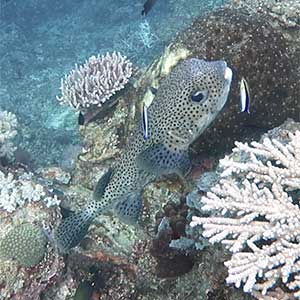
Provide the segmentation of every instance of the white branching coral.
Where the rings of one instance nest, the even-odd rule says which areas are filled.
[[[15,115],[9,112],[0,110],[0,158],[3,157],[11,158],[12,155],[16,148],[13,144],[12,139],[16,136],[17,132],[16,130],[17,126],[17,120]]]
[[[16,178],[15,179],[13,173],[8,173],[7,175],[0,171],[0,209],[5,210],[8,212],[13,212],[18,208],[29,202],[43,201],[47,207],[60,204],[60,202],[56,195],[52,196],[47,195],[46,190],[42,185],[34,182],[27,176]]]
[[[237,287],[243,286],[243,290],[252,294],[258,299],[274,300],[283,299],[300,299],[300,178],[300,131],[288,132],[286,141],[264,138],[261,143],[253,142],[249,145],[237,142],[232,155],[226,157],[220,161],[220,165],[223,169],[220,182],[215,186],[201,199],[203,211],[214,212],[210,217],[194,217],[190,226],[203,225],[203,236],[207,237],[211,243],[222,242],[232,253],[231,259],[225,263],[228,269],[227,283],[233,283]]]
[[[131,62],[124,56],[119,53],[113,52],[112,54],[108,53],[105,55],[92,56],[81,66],[75,65],[75,69],[73,70],[61,80],[61,97],[56,97],[60,103],[66,103],[76,109],[88,108],[91,106],[96,106],[100,107],[119,90],[123,89],[131,76],[133,68]]]

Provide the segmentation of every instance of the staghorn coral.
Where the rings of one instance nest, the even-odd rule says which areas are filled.
[[[7,233],[5,237],[0,241],[0,256],[5,259],[14,259],[22,266],[26,267],[30,267],[34,266],[40,262],[44,256],[46,252],[46,247],[47,239],[41,228],[28,223],[25,223],[15,227]]]
[[[261,143],[252,141],[251,145],[236,142],[236,146],[233,150],[233,155],[220,161],[220,165],[224,170],[221,175],[222,179],[206,196],[201,198],[203,211],[215,212],[211,217],[193,217],[192,226],[203,224],[203,236],[208,237],[211,243],[222,242],[232,254],[231,259],[225,263],[228,269],[227,283],[234,283],[237,288],[242,284],[244,292],[249,292],[258,299],[300,299],[300,280],[299,276],[300,266],[300,214],[299,201],[300,179],[300,131],[281,130],[279,139],[264,137]]]
[[[0,110],[0,158],[10,158],[12,157],[15,150],[16,149],[12,142],[12,139],[16,136],[17,132],[16,130],[17,124],[17,120],[15,115],[9,112]]]
[[[105,55],[92,56],[81,66],[75,65],[75,69],[73,70],[61,80],[61,97],[57,97],[59,102],[68,104],[76,109],[83,109],[88,108],[91,106],[96,106],[100,107],[118,91],[124,88],[132,74],[132,65],[126,57],[117,52],[113,52],[112,54],[108,53]]]

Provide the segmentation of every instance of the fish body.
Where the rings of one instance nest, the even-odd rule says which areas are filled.
[[[240,98],[241,112],[245,112],[250,113],[249,106],[250,108],[250,95],[249,86],[247,82],[243,76],[240,83]]]
[[[141,13],[141,14],[146,16],[148,13],[152,8],[153,7],[157,0],[148,0],[144,3],[143,7],[143,9]]]
[[[224,61],[208,62],[200,59],[190,58],[177,65],[167,78],[163,80],[152,103],[147,109],[151,120],[148,124],[151,134],[148,139],[144,139],[144,134],[141,130],[143,119],[141,118],[133,131],[132,138],[111,172],[98,183],[92,198],[83,210],[68,217],[59,225],[55,232],[55,239],[61,251],[65,252],[77,245],[87,232],[89,226],[95,217],[106,212],[111,211],[126,223],[133,224],[137,221],[142,206],[141,197],[144,186],[165,174],[175,173],[184,176],[191,166],[188,155],[188,147],[209,125],[221,110],[226,102],[231,82],[232,73]]]

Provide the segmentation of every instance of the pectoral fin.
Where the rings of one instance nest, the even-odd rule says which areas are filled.
[[[186,151],[173,151],[169,149],[162,144],[157,144],[149,147],[138,155],[137,160],[137,164],[139,168],[149,173],[153,174],[157,176],[169,174],[174,173],[184,175],[189,171],[190,167],[190,161],[188,155]]]
[[[114,214],[118,216],[120,220],[127,224],[134,224],[137,222],[140,215],[141,210],[142,206],[141,194],[139,193],[131,193],[127,195],[126,196],[123,200],[118,202],[114,209]]]

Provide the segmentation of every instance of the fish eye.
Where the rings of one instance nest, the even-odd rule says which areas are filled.
[[[206,97],[206,93],[203,91],[197,91],[193,93],[192,92],[191,97],[192,101],[196,102],[200,102],[201,101]]]

